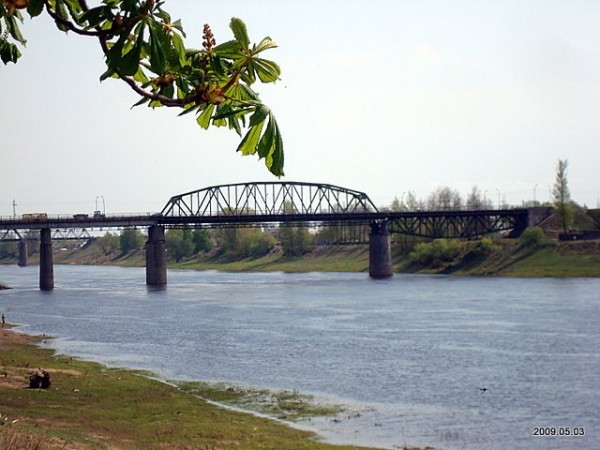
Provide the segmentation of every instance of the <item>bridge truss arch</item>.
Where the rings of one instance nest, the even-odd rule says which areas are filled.
[[[254,182],[213,186],[173,196],[161,211],[161,215],[167,217],[204,217],[249,215],[266,216],[300,215],[313,216],[328,214],[378,212],[377,209],[366,193],[329,184],[321,184],[298,182]]]

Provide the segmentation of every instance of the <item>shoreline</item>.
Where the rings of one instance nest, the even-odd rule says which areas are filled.
[[[15,325],[7,323],[0,331],[0,393],[4,399],[1,420],[8,418],[7,426],[0,427],[0,447],[8,450],[24,448],[6,445],[12,439],[21,442],[34,442],[39,450],[97,448],[125,449],[152,448],[160,443],[160,448],[221,449],[236,448],[309,449],[354,450],[375,448],[325,443],[316,431],[291,422],[213,401],[207,401],[152,373],[122,368],[110,368],[102,364],[59,354],[41,341],[53,338],[46,335],[34,335],[23,333]],[[50,372],[52,385],[48,390],[27,389],[29,376],[37,367]],[[218,431],[207,433],[192,432],[187,430],[198,428],[199,423]],[[152,412],[145,416],[138,413],[141,404]],[[65,423],[70,423],[72,430],[65,431]],[[427,450],[413,447],[404,447],[408,450]],[[157,433],[156,427],[169,431]],[[108,441],[111,447],[104,446]]]

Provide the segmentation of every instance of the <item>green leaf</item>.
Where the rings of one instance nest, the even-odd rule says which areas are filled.
[[[264,51],[272,48],[276,48],[278,47],[276,43],[269,37],[265,37],[252,51],[252,55],[256,55]]]
[[[185,47],[183,40],[177,33],[173,33],[171,37],[172,39],[173,47],[177,55],[178,61],[181,68],[187,64],[187,59]]]
[[[56,2],[55,13],[61,18],[69,21],[69,17],[67,9],[65,5],[64,0],[55,0]],[[56,24],[57,28],[61,30],[61,31],[68,32],[69,30],[68,26],[62,24],[57,21],[56,20]]]
[[[223,104],[219,105],[219,109],[212,119],[218,120],[228,118],[235,116],[240,116],[247,113],[253,109],[253,107],[249,107],[240,109],[233,109],[230,105]]]
[[[27,11],[32,18],[37,16],[40,15],[43,10],[44,6],[44,0],[30,0],[27,6]]]
[[[242,47],[239,41],[235,40],[231,40],[220,44],[213,48],[213,52],[217,55],[224,58],[237,59],[243,58],[245,56],[242,52]]]
[[[258,58],[253,60],[254,64],[254,68],[260,80],[264,83],[274,82],[278,80],[281,72],[279,66],[275,63],[269,60]]]
[[[138,71],[140,60],[141,51],[144,43],[143,37],[144,33],[144,28],[142,27],[139,31],[135,45],[122,57],[118,66],[121,75],[128,76],[134,76]]]
[[[197,118],[197,122],[202,128],[207,129],[210,125],[210,120],[215,107],[215,105],[211,104],[209,104],[204,110]]]
[[[82,11],[81,6],[78,0],[65,0],[65,4],[69,14],[72,19],[72,21],[81,26],[82,24],[81,19]]]
[[[112,12],[109,7],[105,6],[100,6],[98,7],[92,8],[87,11],[80,17],[80,21],[83,23],[87,22],[89,27],[93,27],[97,26],[102,22],[112,16]]]
[[[284,149],[282,137],[277,124],[274,117],[271,114],[270,120],[273,124],[275,133],[274,144],[274,148],[271,154],[272,161],[269,169],[272,173],[278,176],[283,176],[284,174],[283,170],[284,164]]]
[[[124,46],[128,39],[131,28],[129,28],[122,32],[119,38],[115,44],[110,48],[107,55],[107,59],[106,63],[109,69],[116,70],[122,58],[122,54]]]
[[[229,124],[229,129],[234,129],[239,136],[243,135],[242,134],[241,129],[238,118],[236,117],[230,117],[227,119]]]
[[[177,29],[182,35],[185,39],[187,37],[185,33],[180,19],[179,19],[171,24],[173,28]]]
[[[144,72],[141,66],[140,68],[139,66],[138,70],[134,76],[134,80],[143,85],[147,85],[146,86],[150,83],[150,81]]]
[[[166,68],[166,64],[167,60],[165,52],[162,45],[161,32],[158,26],[155,22],[150,22],[150,60],[151,70],[155,73],[159,75],[163,74]]]
[[[146,97],[142,97],[140,100],[133,105],[132,105],[131,109],[135,108],[136,107],[144,104],[148,102],[150,100]]]
[[[256,125],[265,120],[267,116],[270,112],[269,108],[265,105],[258,105],[256,108],[254,113],[250,118],[249,124],[251,127]]]
[[[25,45],[27,41],[26,41],[22,35],[19,27],[14,15],[10,17],[5,17],[5,21],[8,30],[11,36],[16,40],[22,44]]]
[[[242,46],[244,50],[248,51],[250,42],[247,32],[246,26],[242,20],[238,18],[232,18],[230,23],[230,27],[233,32],[235,38]]]
[[[16,63],[18,59],[21,55],[21,53],[15,44],[4,41],[0,41],[0,58],[4,64],[8,64],[9,62]]]
[[[264,121],[252,126],[240,143],[236,151],[240,151],[244,155],[255,154],[257,150],[257,146],[261,135],[264,124]]]
[[[185,107],[185,108],[182,112],[177,115],[180,116],[186,115],[197,110],[198,108],[198,106],[194,105],[193,106]]]
[[[266,158],[272,153],[274,146],[274,129],[273,122],[269,121],[267,128],[259,143],[258,142],[257,151],[260,158]]]
[[[246,85],[242,84],[237,84],[231,88],[228,92],[228,96],[234,99],[246,102],[250,101],[251,102],[258,102],[258,95],[251,88]]]
[[[100,77],[99,79],[101,82],[105,80],[114,76],[115,76],[115,70],[110,68],[108,68]]]

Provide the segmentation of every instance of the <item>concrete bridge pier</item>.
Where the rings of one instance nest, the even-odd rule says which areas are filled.
[[[40,230],[40,275],[39,282],[40,290],[48,291],[54,289],[53,259],[52,249],[51,232],[50,228],[44,228]]]
[[[27,240],[22,238],[19,242],[19,249],[18,266],[23,267],[27,266],[28,264],[28,247]]]
[[[369,237],[369,274],[371,278],[378,279],[387,278],[393,276],[393,270],[391,252],[391,242],[387,223],[383,222],[371,222],[371,231]]]
[[[150,226],[148,229],[148,239],[146,245],[146,285],[161,286],[167,284],[166,255],[165,230],[164,226]]]

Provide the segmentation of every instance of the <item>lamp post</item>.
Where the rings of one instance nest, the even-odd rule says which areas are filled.
[[[96,206],[95,210],[98,211],[98,199],[100,198],[102,199],[102,203],[103,207],[102,214],[105,215],[105,200],[103,196],[101,194],[100,196],[96,196]]]

